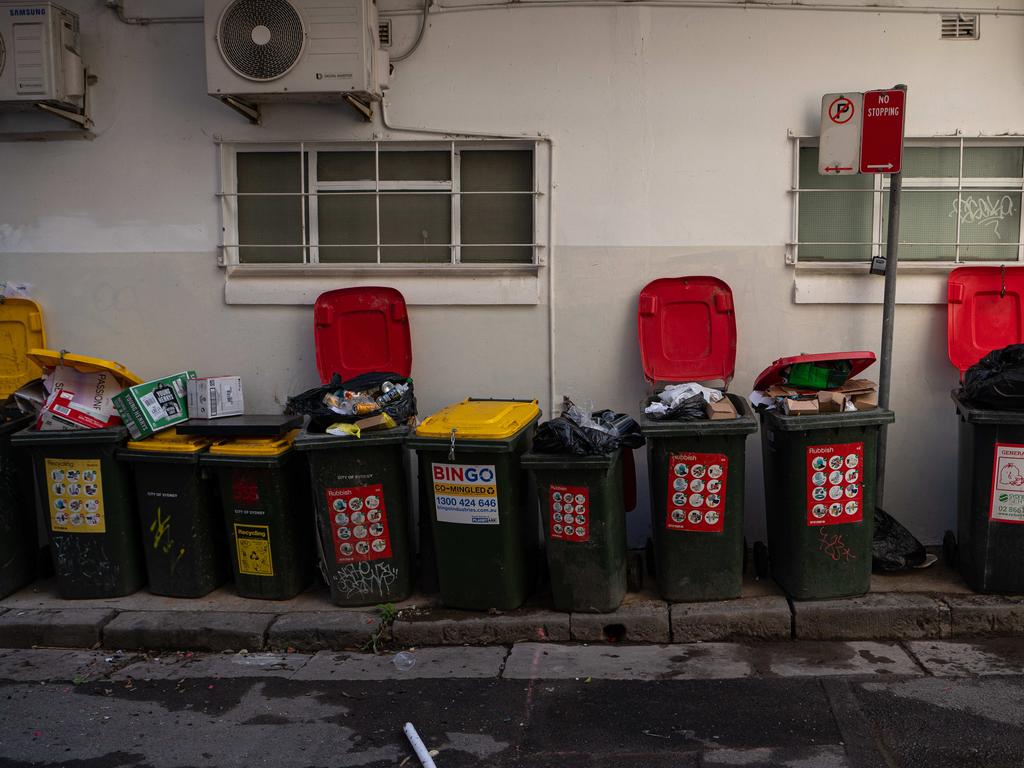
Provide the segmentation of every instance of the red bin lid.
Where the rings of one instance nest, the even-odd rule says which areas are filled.
[[[661,278],[651,282],[639,293],[638,330],[640,350],[645,377],[651,384],[722,380],[727,387],[734,374],[736,351],[736,325],[732,293],[728,285],[718,278],[706,276]]]
[[[392,372],[406,377],[410,375],[412,367],[412,351],[409,321],[404,297],[397,289],[383,287],[353,287],[326,292],[318,297],[314,307],[314,329],[317,367],[322,383],[327,383],[335,372],[345,380],[370,372]]]
[[[949,359],[962,374],[991,351],[1024,341],[1024,267],[962,267],[951,271],[948,282],[947,307],[947,342]]]
[[[780,358],[775,361],[759,374],[754,384],[754,390],[762,391],[774,384],[782,384],[784,371],[792,365],[799,363],[849,361],[852,367],[849,378],[854,378],[873,364],[877,357],[872,351],[850,351],[846,352],[805,354]]]

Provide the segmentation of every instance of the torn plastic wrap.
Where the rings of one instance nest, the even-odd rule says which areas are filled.
[[[650,397],[646,403],[645,415],[652,420],[673,420],[680,421],[703,420],[707,419],[705,398],[700,392],[689,397],[679,401],[673,406],[666,405],[658,396]]]
[[[310,416],[307,430],[311,433],[323,433],[332,425],[339,423],[354,423],[359,420],[384,413],[391,417],[397,425],[406,424],[416,416],[416,402],[412,380],[391,372],[372,372],[357,376],[347,381],[342,381],[338,374],[334,374],[328,383],[303,392],[288,399],[285,413]],[[408,390],[397,399],[370,412],[341,416],[324,402],[324,397],[340,390],[354,392],[379,392],[384,383],[408,383]]]
[[[988,354],[966,372],[962,389],[963,399],[974,404],[981,405],[1000,410],[1024,410],[1024,344],[1013,344]]]
[[[893,517],[881,509],[876,508],[874,514],[874,530],[872,546],[872,563],[874,571],[895,571],[918,567],[925,563],[927,553],[923,545],[901,524]]]

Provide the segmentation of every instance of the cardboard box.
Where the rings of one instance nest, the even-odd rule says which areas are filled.
[[[859,411],[871,410],[878,407],[878,395],[877,391],[872,391],[867,393],[855,395],[852,399],[855,408]]]
[[[772,398],[787,397],[798,394],[798,390],[779,384],[772,384],[766,391],[767,396]]]
[[[789,398],[784,401],[784,408],[785,414],[789,416],[810,415],[816,415],[819,411],[817,399],[795,399]]]
[[[73,406],[91,414],[106,424],[112,417],[116,418],[113,398],[122,391],[122,387],[113,374],[105,371],[99,372],[80,372],[69,366],[56,366],[45,382],[51,395],[61,391],[73,392]]]
[[[105,420],[99,412],[81,405],[76,399],[74,393],[66,389],[62,389],[54,392],[44,405],[43,411],[54,418],[46,420],[50,429],[64,429],[57,426],[54,422],[61,422],[77,429],[102,429],[116,425],[121,420],[115,415],[110,415]]]
[[[203,377],[187,380],[187,400],[189,417],[193,419],[213,419],[244,414],[244,404],[241,378],[236,376],[223,376],[219,377]]]
[[[846,410],[847,396],[841,392],[829,390],[818,391],[818,413],[841,413]]]
[[[739,418],[735,407],[728,397],[724,397],[715,403],[706,402],[705,407],[705,412],[709,420],[725,420]]]
[[[867,379],[850,379],[837,390],[847,395],[862,394],[877,391],[877,384]]]
[[[361,419],[356,421],[354,425],[363,431],[378,429],[388,429],[396,427],[396,423],[392,417],[384,412],[375,416]]]
[[[196,377],[194,371],[187,371],[140,384],[123,391],[114,397],[114,405],[134,440],[143,439],[163,430],[185,421],[189,418],[187,403],[187,381]]]

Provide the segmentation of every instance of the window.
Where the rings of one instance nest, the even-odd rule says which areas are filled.
[[[1021,205],[1024,186],[1024,136],[1011,139],[977,139],[907,140],[904,150],[899,257],[901,261],[949,263],[1018,261],[1021,251]],[[816,139],[798,139],[794,146],[794,236],[786,255],[789,263],[867,262],[874,255],[884,254],[888,222],[889,176],[873,175],[827,177],[819,175]]]
[[[231,265],[328,265],[336,267],[367,265],[485,265],[510,267],[537,264],[539,244],[536,210],[539,195],[533,143],[489,142],[408,143],[263,145],[222,145],[224,220],[223,263]]]

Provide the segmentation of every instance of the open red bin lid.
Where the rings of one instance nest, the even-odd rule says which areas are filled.
[[[370,372],[392,372],[408,378],[412,368],[411,335],[405,299],[397,289],[383,287],[353,287],[326,292],[318,297],[314,307],[314,327],[317,367],[322,383],[327,383],[335,372],[346,381],[358,375]]]
[[[947,307],[947,342],[949,359],[962,374],[991,351],[1024,341],[1024,267],[961,267],[951,272],[948,282]]]
[[[868,351],[851,351],[847,352],[805,354],[781,358],[770,364],[756,379],[754,385],[754,390],[761,391],[766,389],[774,384],[782,384],[784,371],[794,364],[803,363],[849,361],[852,367],[849,378],[854,378],[873,364],[876,359],[875,353]]]
[[[732,293],[728,285],[720,279],[706,276],[661,278],[651,282],[639,293],[638,330],[640,350],[645,377],[651,384],[722,380],[727,387],[734,374],[736,351],[736,325]]]

